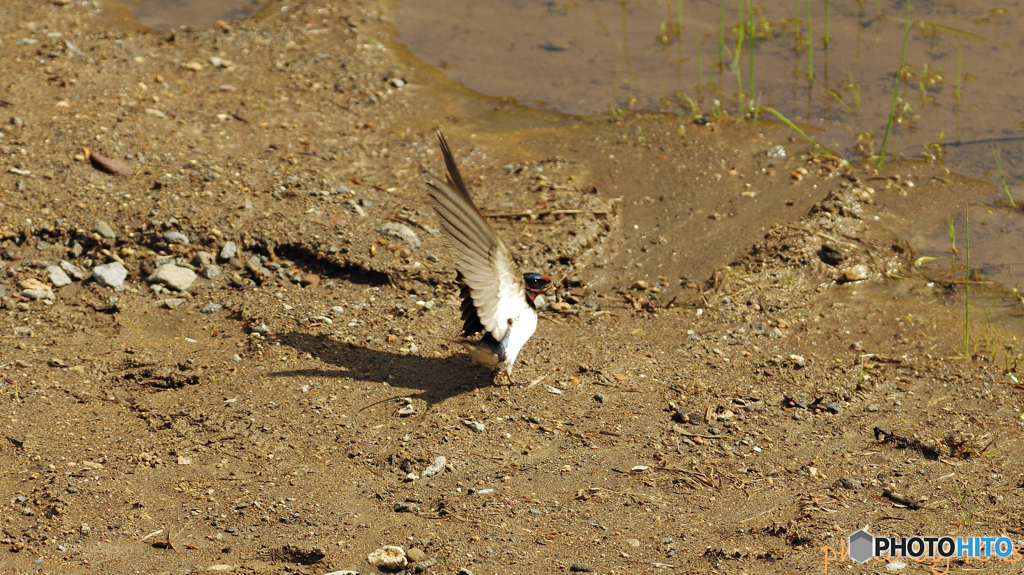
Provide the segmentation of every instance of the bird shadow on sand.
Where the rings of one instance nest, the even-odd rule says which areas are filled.
[[[435,404],[470,390],[491,386],[494,381],[493,371],[475,365],[465,356],[451,356],[443,358],[427,357],[411,354],[406,355],[334,341],[325,336],[317,336],[300,332],[290,332],[277,335],[277,339],[284,345],[309,354],[325,363],[338,366],[338,370],[308,369],[281,371],[270,373],[270,377],[288,377],[347,378],[377,383],[384,382],[397,389],[420,389],[419,393],[396,393],[394,397],[412,397],[425,401],[428,409]],[[359,408],[360,411],[383,402],[375,402]]]

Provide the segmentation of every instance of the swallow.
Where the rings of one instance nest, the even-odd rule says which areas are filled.
[[[510,384],[519,383],[512,379],[513,366],[520,351],[536,330],[539,318],[533,300],[549,286],[550,278],[538,273],[522,274],[509,249],[485,219],[471,199],[443,133],[437,132],[447,171],[445,182],[430,176],[428,193],[441,220],[445,242],[456,262],[457,271],[456,280],[460,284],[462,336],[458,341],[479,365],[503,370]],[[467,339],[481,332],[485,332],[480,340]]]

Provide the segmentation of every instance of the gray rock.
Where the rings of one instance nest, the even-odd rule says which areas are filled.
[[[46,251],[50,249],[51,249],[52,245],[44,241],[38,241],[35,247],[37,251]]]
[[[119,262],[112,262],[112,263],[94,267],[92,271],[93,276],[98,284],[103,287],[112,287],[114,288],[122,286],[127,275],[127,271],[123,264]]]
[[[96,222],[92,228],[92,231],[107,239],[112,239],[116,238],[116,234],[112,227],[106,222],[101,220]]]
[[[169,231],[162,235],[163,239],[169,243],[178,244],[188,245],[190,243],[188,237],[184,234],[178,231]]]
[[[393,509],[395,513],[420,513],[420,508],[418,505],[402,502],[398,502],[394,504]]]
[[[215,314],[221,311],[223,308],[222,304],[212,303],[212,302],[207,304],[202,308],[200,309],[200,313],[207,314]]]
[[[221,273],[220,267],[215,264],[207,264],[201,269],[200,275],[206,279],[213,279],[219,276]]]
[[[441,473],[445,468],[447,461],[444,456],[437,456],[428,467],[424,469],[422,473],[420,474],[421,478],[427,478]]]
[[[833,401],[822,404],[825,409],[831,414],[838,414],[841,409],[840,403]]]
[[[237,247],[236,243],[232,241],[229,241],[224,244],[219,254],[220,259],[225,261],[235,257],[237,254]]]
[[[404,224],[393,222],[388,222],[377,227],[376,231],[384,237],[394,241],[400,241],[404,243],[412,249],[418,249],[421,245],[420,241],[413,230],[408,226]]]
[[[188,289],[197,278],[197,274],[191,270],[172,264],[166,264],[156,269],[147,279],[150,283],[159,283],[178,291],[184,291]]]
[[[594,568],[587,564],[578,562],[573,564],[570,568],[570,572],[580,572],[589,573],[594,572]]]
[[[598,393],[594,395],[594,400],[598,402],[599,403],[605,403],[607,399],[607,395],[600,393]]]
[[[80,243],[76,241],[71,247],[68,253],[72,259],[80,257],[84,251],[84,247]]]
[[[34,300],[42,300],[47,299],[51,300],[55,298],[55,296],[53,292],[49,290],[33,289],[23,289],[20,294]]]
[[[89,274],[84,269],[69,262],[62,260],[59,265],[63,271],[76,280],[83,280],[87,278]]]
[[[458,573],[458,575],[475,575],[472,571],[467,568],[461,568]]]
[[[463,423],[465,425],[475,433],[481,433],[485,431],[486,427],[485,425],[479,422],[472,420],[464,420]]]
[[[65,271],[58,266],[47,266],[45,269],[48,275],[48,280],[55,288],[59,288],[71,284],[72,280]]]
[[[262,322],[257,325],[253,327],[251,331],[262,335],[267,333],[271,330],[265,322]]]

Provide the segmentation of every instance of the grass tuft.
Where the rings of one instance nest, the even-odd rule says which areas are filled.
[[[880,151],[877,160],[877,165],[881,165],[885,159],[888,142],[890,138],[895,117],[899,93],[901,85],[906,52],[906,47],[910,31],[910,0],[906,0],[905,30],[898,67],[896,70],[896,77],[889,117]]]

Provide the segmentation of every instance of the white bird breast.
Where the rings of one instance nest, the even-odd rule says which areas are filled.
[[[520,351],[536,330],[538,323],[538,317],[536,312],[531,308],[525,307],[511,325],[502,344],[505,355],[504,365],[510,373],[511,367],[514,363]]]

